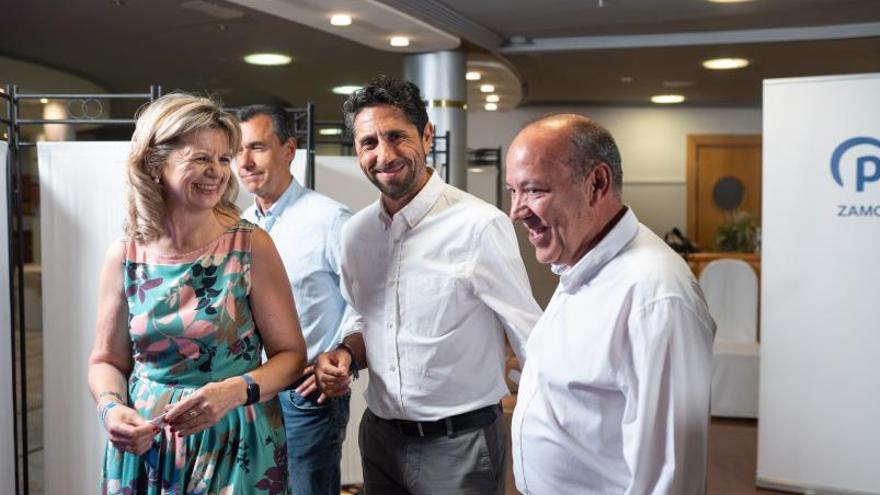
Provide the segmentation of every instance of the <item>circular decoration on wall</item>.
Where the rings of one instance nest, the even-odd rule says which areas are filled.
[[[744,185],[741,180],[735,177],[727,176],[718,180],[714,186],[713,191],[713,199],[715,204],[722,210],[729,211],[737,209],[743,201]]]

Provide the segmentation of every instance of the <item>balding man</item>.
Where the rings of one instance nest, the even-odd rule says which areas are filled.
[[[637,219],[635,213],[622,202],[622,174],[620,154],[610,133],[584,116],[553,115],[529,125],[514,139],[507,156],[507,185],[512,195],[510,217],[526,227],[538,261],[550,265],[561,278],[556,292],[530,336],[513,422],[513,456],[517,487],[525,494],[589,493],[616,494],[700,494],[705,492],[705,481],[712,343],[715,326],[699,287],[685,262]]]

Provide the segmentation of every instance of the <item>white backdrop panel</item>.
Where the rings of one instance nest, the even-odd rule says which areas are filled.
[[[14,415],[12,395],[12,353],[10,337],[11,331],[10,285],[7,267],[9,262],[8,243],[9,236],[8,225],[6,166],[8,143],[0,141],[0,162],[3,172],[0,176],[0,269],[4,275],[0,276],[0,493],[15,493],[14,452]]]
[[[44,375],[44,429],[45,493],[92,494],[98,489],[100,463],[105,437],[87,388],[87,362],[94,339],[98,277],[107,247],[121,237],[125,206],[125,160],[130,144],[115,143],[38,143],[38,152],[41,198],[42,265],[43,269]]]
[[[855,137],[880,138],[880,74],[863,75],[773,80],[764,83],[764,112],[762,294],[758,480],[762,485],[838,493],[880,493],[880,425],[880,325],[877,314],[880,273],[880,180],[865,182],[863,191],[856,191],[857,160],[867,157],[861,176],[880,178],[880,145],[860,145],[845,153],[840,163],[842,186],[832,178],[831,154],[844,142]],[[847,212],[852,205],[870,214],[839,216],[842,205]]]

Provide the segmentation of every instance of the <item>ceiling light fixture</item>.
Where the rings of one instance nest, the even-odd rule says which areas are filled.
[[[363,86],[353,85],[344,85],[340,86],[337,86],[331,89],[334,94],[347,96],[356,91],[360,89]]]
[[[483,93],[494,93],[495,89],[495,86],[491,84],[484,84],[480,86],[480,91]]]
[[[333,14],[330,19],[330,24],[334,26],[348,26],[352,24],[352,19],[350,15],[344,14]]]
[[[500,98],[498,95],[494,94],[490,94],[486,96],[486,102],[491,103],[495,103],[499,102]]]
[[[733,3],[743,3],[753,1],[751,0],[707,0],[711,3],[720,3],[724,4]]]
[[[658,104],[676,104],[681,103],[685,101],[685,97],[683,95],[675,94],[666,94],[664,95],[656,95],[651,97],[651,102]]]
[[[728,70],[744,68],[748,66],[750,62],[744,58],[717,58],[703,61],[702,65],[704,68],[712,70]]]
[[[46,104],[50,101],[46,98],[40,98],[40,103],[45,104]]]
[[[488,111],[496,111],[498,107],[497,108],[497,104],[493,103],[486,103],[484,106],[485,110]]]
[[[325,136],[334,136],[341,135],[342,133],[342,129],[333,127],[335,128],[327,128],[319,129],[319,134]]]
[[[482,78],[480,72],[474,71],[470,71],[466,73],[466,80],[471,81],[478,81]]]
[[[620,82],[626,84],[628,84],[634,82],[634,78],[630,76],[623,76],[620,78]]]
[[[390,38],[390,45],[393,47],[406,47],[410,45],[410,41],[408,37],[404,36],[394,36]]]
[[[252,65],[273,66],[285,65],[289,64],[294,60],[290,56],[278,53],[255,53],[244,56],[244,61]]]

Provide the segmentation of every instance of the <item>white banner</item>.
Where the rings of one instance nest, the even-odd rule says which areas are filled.
[[[0,162],[3,172],[0,176],[0,270],[3,274],[0,278],[0,493],[15,493],[14,452],[14,415],[12,395],[13,386],[12,377],[11,322],[8,243],[9,235],[7,200],[7,175],[6,171],[8,143],[0,141]]]
[[[880,266],[880,74],[769,80],[764,82],[762,301],[758,469],[757,480],[762,486],[821,493],[880,493],[880,319],[878,314]]]

